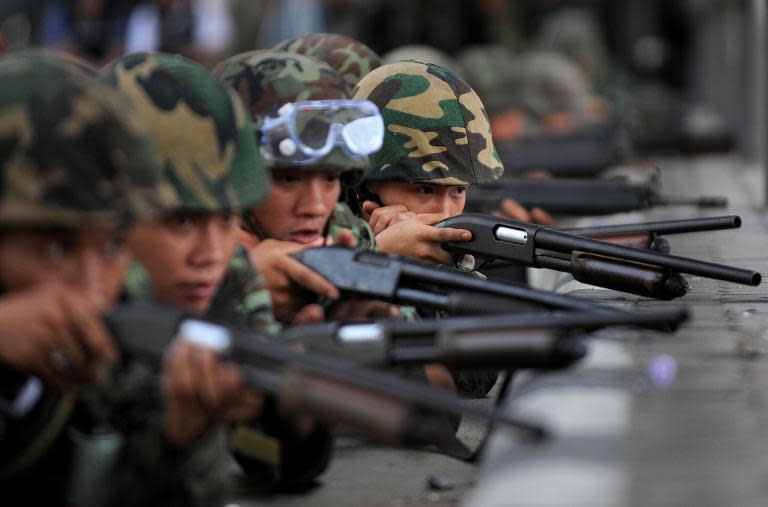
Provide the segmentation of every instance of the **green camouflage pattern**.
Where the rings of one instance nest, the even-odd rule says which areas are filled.
[[[265,50],[249,52],[234,56],[215,66],[213,73],[237,92],[256,120],[263,116],[273,114],[286,103],[310,100],[343,99],[351,99],[351,90],[340,74],[325,63],[310,57],[285,51]],[[349,157],[340,147],[336,147],[329,154],[310,165],[299,165],[291,166],[284,162],[277,165],[282,168],[289,167],[311,171],[325,170],[334,171],[342,171],[342,183],[347,184],[354,184],[361,180],[364,172],[368,165],[368,158]]]
[[[552,13],[544,23],[537,38],[536,47],[546,51],[552,51],[567,57],[579,65],[590,81],[596,84],[606,78],[610,71],[608,51],[604,32],[595,16],[586,9],[577,7],[567,7]]]
[[[369,225],[365,220],[358,216],[344,203],[337,203],[329,221],[328,228],[328,237],[336,244],[339,233],[343,230],[349,230],[352,234],[356,242],[355,247],[371,250],[375,250],[376,246],[375,236]]]
[[[164,184],[172,190],[175,200],[173,208],[194,211],[236,210],[253,206],[263,201],[269,191],[269,180],[265,171],[265,164],[253,136],[254,127],[247,112],[235,94],[216,80],[204,67],[181,56],[161,53],[141,53],[127,56],[108,66],[101,72],[106,81],[123,92],[130,100],[146,125],[163,163],[162,172]]]
[[[587,110],[591,97],[588,84],[584,75],[577,66],[564,57],[551,51],[532,51],[519,55],[514,54],[505,47],[490,45],[470,47],[459,56],[468,81],[476,90],[486,104],[491,115],[510,109],[516,109],[522,112],[530,122],[540,125],[545,117],[552,114],[565,113],[571,115],[578,125],[585,123],[588,115]]]
[[[445,68],[433,64],[410,61],[384,65],[362,79],[355,91],[355,99],[369,99],[379,106],[386,126],[384,144],[380,151],[370,156],[371,163],[365,181],[398,181],[423,182],[440,185],[463,185],[492,182],[503,174],[503,166],[493,144],[490,126],[485,109],[479,97],[467,84]]]
[[[467,48],[459,54],[458,59],[464,71],[464,77],[482,99],[489,115],[493,114],[518,105],[514,100],[510,88],[515,81],[519,72],[515,54],[509,48],[499,45],[480,45]]]
[[[31,226],[35,225],[80,227],[92,223],[118,224],[130,219],[150,218],[167,205],[167,197],[158,190],[159,161],[139,120],[121,96],[82,70],[69,59],[51,51],[25,51],[4,55],[0,60],[0,79],[3,83],[0,97],[0,225]]]
[[[567,113],[573,117],[577,125],[587,123],[588,119],[587,109],[591,96],[589,85],[582,71],[573,63],[566,58],[553,52],[543,51],[531,51],[521,56],[518,63],[518,72],[509,83],[509,91],[519,107],[539,118],[558,113]]]
[[[326,63],[339,73],[350,86],[354,87],[368,73],[382,65],[382,59],[370,48],[359,41],[344,35],[328,33],[314,33],[283,41],[272,49],[306,55]]]

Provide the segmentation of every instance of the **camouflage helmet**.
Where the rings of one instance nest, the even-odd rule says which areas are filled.
[[[273,114],[285,104],[308,100],[351,99],[351,91],[344,79],[326,63],[307,56],[282,51],[266,50],[257,50],[233,56],[215,67],[213,73],[237,92],[250,110],[254,119]],[[308,166],[295,166],[296,168],[311,171],[326,169],[336,171],[341,170],[345,183],[353,184],[360,180],[368,164],[367,158],[352,158],[337,146],[328,155]]]
[[[265,164],[254,141],[254,128],[249,115],[237,96],[215,79],[204,67],[181,56],[162,53],[137,53],[125,57],[102,69],[102,75],[106,81],[120,90],[127,96],[147,126],[162,161],[162,178],[175,196],[174,209],[196,211],[237,210],[255,205],[263,201],[269,193],[269,181],[265,172]]]
[[[364,44],[350,37],[344,35],[328,33],[315,33],[287,40],[275,46],[273,49],[306,55],[326,63],[339,73],[352,88],[366,75],[383,64],[382,60],[373,50]]]
[[[384,144],[381,150],[371,156],[371,165],[365,181],[393,181],[426,182],[439,185],[461,185],[492,182],[503,174],[503,167],[493,144],[489,122],[483,105],[477,94],[463,81],[446,69],[434,64],[409,61],[384,65],[363,78],[356,89],[354,98],[370,100],[379,106],[386,126]]]
[[[582,124],[585,120],[587,104],[591,95],[588,83],[584,75],[576,65],[563,56],[550,51],[531,51],[521,56],[518,86],[514,90],[522,104],[529,110],[538,117],[543,117],[549,114],[564,112],[570,113]]]
[[[467,48],[460,53],[458,59],[464,70],[464,77],[480,96],[486,106],[487,112],[491,115],[517,105],[513,102],[510,90],[510,84],[516,80],[519,72],[515,54],[505,46],[497,45],[478,45]]]
[[[80,227],[93,224],[120,225],[126,220],[150,218],[163,209],[167,201],[158,186],[159,161],[138,118],[121,96],[63,56],[53,51],[26,50],[0,57],[0,79],[4,83],[0,93],[0,226],[49,226]]]

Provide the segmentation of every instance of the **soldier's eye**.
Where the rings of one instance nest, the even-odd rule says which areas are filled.
[[[328,175],[327,173],[325,180],[329,183],[334,183],[340,179],[340,175],[333,173],[329,173]]]
[[[191,216],[187,215],[178,215],[167,218],[165,221],[165,223],[168,227],[177,232],[186,232],[190,230],[194,227],[195,223],[195,219]]]
[[[125,235],[121,234],[120,235],[116,235],[108,239],[105,243],[103,249],[105,255],[111,257],[115,257],[121,255],[124,251],[126,238],[125,240]]]
[[[430,195],[434,194],[434,188],[430,186],[423,186],[419,187],[418,191],[423,194]]]
[[[75,247],[73,241],[65,238],[61,238],[57,239],[52,239],[46,242],[44,246],[44,253],[47,259],[53,261],[57,261],[65,259],[66,257],[70,255]]]
[[[234,213],[223,213],[220,215],[220,219],[222,226],[227,227],[233,226],[238,220],[238,215]]]
[[[293,174],[281,174],[273,176],[277,183],[286,184],[290,184],[298,182],[300,180],[298,176]]]
[[[466,187],[453,187],[453,189],[452,189],[454,194],[460,195],[466,192]]]

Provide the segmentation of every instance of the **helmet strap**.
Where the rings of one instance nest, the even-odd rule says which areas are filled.
[[[249,210],[247,210],[241,214],[242,222],[245,229],[249,232],[257,236],[261,240],[269,239],[267,235],[263,229],[256,221]]]

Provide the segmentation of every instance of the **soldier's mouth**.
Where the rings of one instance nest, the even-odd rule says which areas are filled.
[[[183,283],[179,285],[185,299],[191,302],[197,303],[198,302],[208,302],[215,294],[216,288],[216,284],[209,282],[194,282],[190,283]]]
[[[321,236],[321,229],[317,228],[308,228],[306,229],[299,229],[291,232],[289,235],[290,240],[298,243],[305,244],[309,244],[314,242],[318,240]]]

